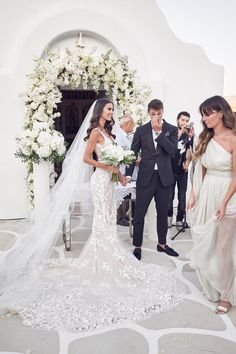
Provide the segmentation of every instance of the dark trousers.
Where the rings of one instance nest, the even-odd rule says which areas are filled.
[[[171,217],[173,216],[173,202],[175,195],[175,188],[177,183],[178,195],[178,204],[176,221],[182,221],[185,215],[186,203],[186,193],[187,189],[188,173],[186,172],[182,172],[184,173],[174,174],[174,178],[175,180],[174,184],[170,186],[169,200],[168,209],[168,216]]]
[[[136,200],[134,221],[133,236],[133,245],[137,247],[141,247],[143,239],[144,219],[149,205],[153,197],[155,201],[157,214],[157,228],[158,240],[160,244],[166,244],[166,236],[168,228],[167,222],[168,208],[168,203],[169,187],[164,187],[161,182],[158,171],[154,171],[150,184],[146,187],[136,186]]]

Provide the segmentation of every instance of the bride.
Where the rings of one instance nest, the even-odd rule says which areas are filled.
[[[41,221],[19,236],[16,243],[0,258],[0,307],[17,313],[22,318],[25,325],[48,330],[55,330],[64,329],[70,332],[76,332],[86,330],[92,330],[129,320],[136,321],[146,319],[157,313],[171,309],[183,300],[181,295],[186,292],[185,286],[165,267],[139,262],[118,238],[116,226],[116,208],[114,190],[114,184],[111,180],[112,172],[119,173],[118,168],[106,165],[101,162],[101,149],[106,145],[113,144],[114,138],[111,132],[113,123],[113,103],[106,99],[98,99],[92,106],[83,123],[70,149],[63,164],[63,172],[51,192],[50,212],[46,212]],[[50,249],[55,243],[65,215],[72,203],[76,201],[80,203],[82,211],[90,207],[93,199],[94,215],[91,235],[78,258],[55,259],[50,257]],[[125,184],[125,177],[119,174],[120,182]],[[93,152],[97,158],[93,159]]]

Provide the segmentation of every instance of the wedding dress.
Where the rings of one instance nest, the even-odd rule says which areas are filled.
[[[232,154],[226,150],[212,138],[209,143],[205,152],[197,163],[194,174],[194,189],[197,199],[195,206],[192,211],[192,225],[191,230],[194,246],[190,253],[191,261],[191,265],[196,271],[204,292],[207,297],[213,302],[221,300],[229,301],[232,305],[236,305],[236,194],[234,194],[227,205],[226,214],[222,220],[217,221],[215,214],[222,201],[226,194],[232,179]],[[206,167],[207,171],[203,179],[202,177],[202,166]]]
[[[41,267],[37,281],[25,282],[25,277],[29,277],[29,272],[26,273],[27,263],[18,279],[3,293],[4,305],[20,315],[25,325],[47,330],[66,330],[70,332],[77,332],[85,330],[93,330],[128,320],[137,321],[145,319],[157,313],[171,309],[182,301],[182,294],[186,292],[186,287],[174,274],[165,267],[139,262],[118,238],[116,224],[116,205],[114,184],[111,180],[111,172],[99,168],[93,173],[90,181],[94,207],[94,215],[91,235],[78,258],[57,259],[47,258],[46,265],[40,263],[37,269]],[[104,144],[96,144],[95,151],[99,160],[101,156],[101,147],[107,144],[112,144],[111,140],[101,132],[104,138]],[[46,227],[38,237],[44,237]]]

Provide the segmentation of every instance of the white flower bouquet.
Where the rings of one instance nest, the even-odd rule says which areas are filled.
[[[59,132],[55,130],[48,128],[42,128],[38,129],[27,129],[20,135],[16,138],[17,142],[17,151],[15,155],[20,158],[24,162],[31,162],[38,163],[41,159],[46,161],[53,162],[60,162],[64,159],[66,150],[64,139],[63,135]]]
[[[137,158],[132,150],[125,149],[113,142],[113,144],[104,146],[101,151],[102,157],[101,162],[107,165],[116,167],[121,165],[121,164],[125,165],[129,165]],[[112,179],[110,179],[114,182],[118,182],[118,174],[116,173],[112,173]]]

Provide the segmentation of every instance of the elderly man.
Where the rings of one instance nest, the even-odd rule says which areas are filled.
[[[130,149],[132,141],[132,138],[131,133],[133,132],[134,126],[134,121],[132,117],[130,116],[125,115],[121,117],[119,122],[120,126],[115,132],[117,144],[123,147],[123,148]],[[127,218],[128,204],[128,200],[125,200],[118,209],[117,212],[117,224],[123,226],[129,226],[129,223]],[[120,166],[120,170],[122,174],[125,174],[125,166]]]

